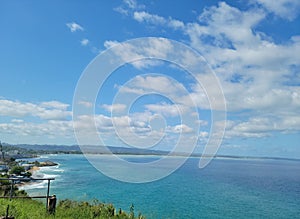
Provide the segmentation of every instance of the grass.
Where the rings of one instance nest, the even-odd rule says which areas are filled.
[[[109,218],[128,219],[146,219],[141,215],[135,216],[133,206],[130,207],[130,211],[131,212],[127,213],[121,210],[116,211],[115,207],[111,204],[105,204],[98,201],[88,202],[80,202],[69,200],[64,200],[59,202],[56,208],[55,215],[51,215],[46,212],[45,205],[41,202],[36,200],[28,199],[15,199],[11,200],[5,199],[0,199],[0,217],[6,215],[6,209],[9,204],[9,215],[14,217],[18,219],[42,219],[40,218],[49,219],[84,219],[105,219]]]
[[[135,217],[134,211],[134,207],[135,206],[131,205],[129,213],[121,210],[122,209],[116,210],[112,204],[105,204],[95,200],[92,202],[74,201],[66,199],[59,202],[56,206],[55,214],[49,214],[46,210],[45,203],[40,201],[28,198],[24,199],[19,198],[10,200],[8,199],[0,199],[0,219],[2,216],[6,216],[7,207],[9,206],[9,216],[12,216],[17,219],[49,219],[53,218],[60,219],[105,219],[109,218],[128,219],[146,219],[140,214]],[[6,178],[0,181],[0,196],[9,196],[11,192],[11,188],[13,188],[13,196],[27,196],[26,192],[22,190],[18,190],[16,186],[11,187],[9,180],[5,179],[9,176],[3,178]]]

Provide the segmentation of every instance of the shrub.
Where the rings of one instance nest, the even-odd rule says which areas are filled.
[[[79,202],[67,199],[59,202],[57,206],[55,216],[53,215],[46,214],[45,207],[42,202],[30,199],[14,199],[10,201],[6,199],[0,199],[0,216],[5,214],[6,209],[7,205],[10,205],[10,209],[9,214],[19,219],[23,219],[27,218],[34,219],[38,219],[42,218],[47,219],[51,219],[55,218],[60,219],[81,218],[88,219],[105,219],[109,218],[122,219],[129,219],[134,218],[132,213],[127,213],[121,210],[121,209],[116,213],[115,208],[112,204],[106,204],[94,201],[95,202]],[[137,219],[145,219],[140,213]]]
[[[16,165],[17,166],[13,166],[10,171],[10,174],[14,174],[19,175],[23,172],[25,172],[25,171],[24,167]]]

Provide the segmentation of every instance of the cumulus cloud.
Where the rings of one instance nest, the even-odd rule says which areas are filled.
[[[84,106],[88,108],[91,108],[93,105],[93,103],[88,101],[79,101],[78,104]]]
[[[287,133],[300,131],[300,121],[297,113],[300,109],[299,67],[300,61],[297,55],[300,50],[300,36],[293,36],[287,41],[283,43],[277,43],[265,33],[257,31],[257,27],[266,19],[269,13],[291,21],[298,16],[300,4],[298,0],[251,0],[257,5],[242,10],[223,2],[207,8],[199,14],[196,21],[187,23],[170,17],[165,17],[147,12],[144,7],[133,0],[124,0],[122,5],[114,10],[131,17],[137,22],[153,26],[168,28],[179,31],[188,38],[189,44],[204,56],[211,68],[218,76],[226,98],[228,111],[237,117],[227,122],[226,138],[243,137],[247,138],[252,137],[257,138],[269,136],[274,132]],[[166,129],[154,129],[149,122],[153,116],[158,114],[168,117],[176,117],[180,111],[186,114],[190,113],[191,101],[187,101],[187,96],[183,84],[174,82],[169,77],[149,75],[147,76],[138,76],[128,84],[124,86],[117,86],[120,93],[126,95],[135,94],[142,95],[148,92],[164,94],[175,103],[169,104],[163,102],[145,105],[145,112],[119,116],[111,118],[104,115],[97,115],[93,116],[83,115],[75,121],[74,125],[80,129],[80,133],[89,140],[89,133],[96,128],[99,133],[106,139],[116,139],[127,135],[126,139],[137,144],[146,144],[150,136],[157,142],[164,136],[168,143],[173,142],[171,137],[164,134],[192,133],[195,128],[188,124],[167,125]],[[70,119],[72,114],[68,109],[70,105],[56,101],[51,101],[39,103],[28,103],[8,100],[1,98],[0,103],[0,115],[12,117],[10,123],[0,123],[0,133],[41,136],[72,136],[73,125]],[[153,60],[141,60],[144,56],[168,58],[169,54],[174,54],[174,49],[168,40],[162,38],[151,40],[145,44],[133,47],[126,43],[122,43],[116,54],[122,60],[133,60],[132,65],[139,69],[161,65],[161,63]],[[207,96],[207,91],[197,83],[190,85],[188,96],[202,109],[219,110],[217,103],[212,105]],[[213,94],[215,81],[204,72],[195,78],[205,85]],[[126,107],[124,103],[118,102],[112,105],[100,105],[107,111],[123,112]],[[66,24],[71,32],[82,31],[85,28],[74,22]],[[190,65],[199,60],[193,60],[191,54],[185,54],[184,62]],[[105,41],[104,46],[108,49],[120,43],[116,41]],[[208,139],[209,131],[200,131],[198,137],[202,139]],[[195,119],[194,122],[207,127],[209,122]],[[78,104],[91,108],[94,104],[83,101]],[[80,44],[84,46],[89,44],[89,39],[82,39]],[[33,123],[29,121],[31,117],[42,121],[38,123]],[[115,132],[115,125],[120,127],[118,136]],[[131,133],[138,133],[139,138]],[[255,6],[262,5],[263,9]]]
[[[110,105],[105,104],[101,105],[102,108],[109,112],[122,112],[126,109],[126,105],[124,104],[116,104]]]
[[[152,141],[159,141],[161,137],[164,133],[156,130],[152,130],[148,123],[149,113],[137,113],[139,114],[108,117],[103,115],[97,115],[91,116],[83,115],[76,119],[74,125],[77,131],[77,136],[81,136],[85,141],[85,143],[91,143],[97,140],[99,134],[103,140],[108,139],[111,142],[120,142],[127,144],[131,146],[144,145],[148,145]]]
[[[136,10],[140,10],[145,8],[145,5],[141,4],[140,4],[135,0],[123,0],[122,5],[115,8],[114,9],[115,11],[121,13],[119,14],[127,15],[133,11]]]
[[[47,138],[57,138],[61,137],[66,138],[74,138],[72,124],[70,121],[47,121],[49,122],[42,123],[24,122],[4,123],[0,123],[0,133],[3,135],[12,134],[10,135],[20,136],[21,138],[25,136],[29,136],[31,140],[36,139],[36,137],[40,137],[38,138],[42,140],[42,142],[47,142]]]
[[[292,20],[296,18],[299,14],[300,8],[300,2],[297,0],[279,0],[275,1],[271,0],[256,0],[257,2],[263,6],[269,11],[275,14],[276,15],[281,17],[285,19]]]
[[[298,16],[300,3],[296,0],[283,0],[278,1],[256,0],[259,4],[265,8],[251,7],[243,11],[222,1],[215,6],[207,7],[203,12],[199,14],[197,22],[186,23],[144,11],[136,11],[132,17],[138,22],[179,30],[190,39],[190,45],[201,53],[206,59],[213,70],[217,74],[223,89],[227,104],[227,108],[230,112],[237,113],[247,110],[248,121],[233,122],[231,127],[228,126],[227,136],[254,137],[262,137],[270,135],[274,131],[285,132],[283,131],[299,130],[296,126],[298,119],[291,117],[292,112],[296,112],[300,110],[298,70],[300,66],[300,61],[296,55],[300,52],[299,36],[293,36],[283,44],[275,43],[272,38],[265,33],[256,30],[257,26],[266,19],[269,12],[288,20],[293,20]],[[197,104],[204,109],[217,109],[218,105],[210,105],[206,91],[198,84],[193,84],[190,95]],[[213,88],[214,81],[203,73],[196,78],[208,88]],[[265,120],[257,115],[265,115]],[[276,114],[277,118],[270,116]],[[131,86],[130,91],[135,91]]]
[[[69,107],[69,104],[64,103],[57,101],[50,101],[46,102],[43,102],[39,105],[46,108],[54,108],[58,109],[65,110]]]
[[[193,133],[194,130],[192,130],[194,129],[184,124],[178,124],[180,125],[170,126],[168,127],[168,131],[175,133]]]
[[[163,17],[156,15],[150,14],[144,11],[140,12],[134,12],[134,19],[138,21],[138,22],[142,22],[144,21],[154,24],[162,25],[166,23],[166,21]]]
[[[135,67],[139,69],[157,65],[161,64],[161,61],[156,60],[150,58],[160,56],[162,60],[167,57],[173,49],[170,41],[164,38],[151,38],[146,40],[145,40],[139,45],[133,45],[126,42],[120,43],[116,41],[104,41],[104,45],[107,49],[118,45],[118,47],[115,47],[113,51],[115,53],[115,57],[116,61],[120,61],[131,64]]]
[[[82,31],[85,29],[77,23],[73,22],[69,22],[71,23],[67,23],[66,25],[70,30],[71,32]]]
[[[174,19],[170,17],[167,19],[163,17],[143,11],[136,11],[133,13],[133,17],[136,21],[141,22],[145,22],[150,24],[159,25],[166,25],[172,28],[177,29],[181,29],[184,27],[184,23],[181,21]]]
[[[83,38],[80,42],[82,46],[85,46],[89,44],[89,40],[85,38],[84,40]]]
[[[264,18],[264,14],[258,11],[243,12],[224,3],[220,3],[219,7],[213,7],[208,9],[200,16],[200,20],[205,21],[206,25],[196,23],[192,25],[188,25],[187,32],[190,36],[192,45],[202,51],[215,71],[219,76],[227,102],[227,106],[229,110],[236,110],[249,109],[254,110],[272,108],[281,111],[285,104],[280,104],[282,99],[289,100],[293,99],[293,106],[299,102],[292,95],[299,92],[298,88],[294,86],[287,86],[281,82],[290,74],[289,70],[291,65],[300,66],[300,61],[295,59],[295,55],[299,49],[298,41],[292,40],[287,44],[283,45],[278,45],[259,34],[255,33],[253,30],[256,24]],[[215,38],[216,40],[225,41],[225,44],[214,42],[208,46],[205,45],[205,37],[203,38],[206,34]],[[230,22],[230,17],[222,19],[229,11],[232,16],[238,16],[233,19],[236,24]],[[200,29],[205,30],[199,32]]]
[[[277,44],[263,34],[254,31],[257,24],[263,20],[266,15],[263,10],[254,8],[247,11],[242,11],[221,1],[218,6],[214,6],[207,8],[199,16],[199,22],[184,24],[183,32],[190,37],[191,45],[203,54],[213,69],[219,76],[227,102],[228,109],[232,110],[251,109],[273,107],[275,103],[279,103],[285,94],[285,99],[293,99],[294,103],[293,105],[299,103],[294,94],[299,92],[298,88],[281,84],[285,79],[285,84],[289,83],[287,75],[291,74],[289,70],[291,66],[299,66],[300,62],[295,55],[300,49],[299,41],[296,36],[292,37],[289,43],[283,45]],[[194,86],[195,90],[192,94],[201,106],[208,106],[204,91]],[[156,16],[142,13],[139,19],[140,22],[144,22],[149,21],[150,17],[156,18]],[[204,75],[200,75],[199,80],[206,84],[211,82]],[[160,17],[159,21],[163,21],[168,23],[167,19]],[[211,39],[208,44],[207,37]],[[158,26],[162,22],[157,22]]]
[[[205,131],[201,131],[199,134],[199,137],[202,138],[207,138],[209,135],[209,133]]]
[[[143,103],[143,109],[152,113],[161,115],[161,116],[170,118],[173,117],[180,117],[188,115],[197,121],[196,114],[191,113],[195,111],[196,101],[193,102],[193,95],[187,91],[183,84],[176,80],[170,77],[165,75],[155,74],[149,74],[145,75],[139,75],[134,78],[124,85],[118,87],[118,97],[116,100],[120,103],[129,105],[131,103],[127,100],[133,100],[137,98],[142,97],[146,95],[153,95],[157,102],[153,103]],[[156,99],[155,95],[159,95],[156,97],[159,99]]]
[[[138,4],[136,0],[123,0],[123,4],[124,3],[131,9],[138,9],[144,7],[144,6]]]
[[[117,45],[118,44],[120,43],[117,41],[113,41],[109,40],[104,42],[104,47],[108,49],[109,48]]]
[[[158,104],[146,104],[145,107],[148,110],[155,113],[169,117],[169,116],[173,117],[175,116],[179,116],[187,111],[188,111],[187,107],[183,106],[185,105],[173,104],[162,103]]]
[[[245,121],[228,121],[227,123],[228,125],[225,137],[228,138],[236,137],[249,138],[265,137],[270,136],[275,132],[286,134],[284,133],[291,133],[300,131],[300,121],[298,117],[294,116],[283,116],[285,117],[280,116],[257,117],[251,117]]]
[[[11,122],[16,123],[23,123],[25,121],[21,119],[12,119]]]
[[[31,103],[22,103],[22,102],[3,99],[0,99],[0,115],[4,116],[17,117],[21,117],[30,116],[37,117],[41,119],[52,120],[65,120],[73,114],[69,111],[67,111],[68,104],[65,104],[57,101],[43,102],[39,104]]]
[[[148,74],[150,75],[142,76],[140,75],[136,77],[132,80],[130,84],[126,84],[126,86],[124,86],[120,87],[119,91],[122,92],[127,93],[131,92],[139,94],[142,93],[147,93],[155,92],[153,93],[163,94],[170,97],[181,96],[185,93],[185,89],[183,85],[183,84],[176,82],[169,77],[162,75]]]

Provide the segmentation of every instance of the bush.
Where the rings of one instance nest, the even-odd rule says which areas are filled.
[[[24,167],[16,165],[17,166],[13,166],[10,171],[10,174],[14,174],[19,175],[23,172],[25,172],[25,171]]]
[[[5,215],[7,205],[10,205],[9,215],[13,216],[19,219],[38,219],[42,218],[47,219],[54,219],[52,218],[61,219],[79,218],[90,219],[105,219],[109,218],[114,219],[133,219],[133,208],[131,213],[126,213],[120,209],[117,213],[113,204],[105,204],[98,201],[91,202],[79,202],[67,199],[59,202],[56,208],[55,215],[50,215],[46,213],[45,206],[42,202],[30,199],[14,199],[10,201],[6,199],[0,199],[0,217]],[[140,213],[137,219],[146,219]]]
[[[67,199],[59,202],[57,208],[56,214],[56,218],[106,218],[131,219],[135,218],[133,213],[134,209],[133,208],[129,209],[131,210],[130,214],[128,214],[120,209],[117,213],[115,207],[111,204],[107,204],[101,203],[97,200],[95,200],[91,203],[82,201],[80,202],[75,201]],[[140,213],[138,217],[140,219],[144,219],[144,218]]]

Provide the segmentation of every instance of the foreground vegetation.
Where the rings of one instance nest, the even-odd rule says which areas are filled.
[[[17,198],[11,200],[5,199],[0,198],[0,218],[4,217],[3,216],[11,216],[17,219],[46,219],[50,218],[65,219],[105,219],[109,218],[128,219],[145,219],[141,214],[135,216],[133,204],[129,209],[129,213],[126,212],[120,209],[118,210],[111,204],[102,203],[96,200],[92,202],[74,201],[66,199],[59,202],[58,203],[55,210],[55,214],[51,215],[46,210],[45,203],[37,200],[30,199],[27,194],[24,190],[19,190],[16,185],[11,186],[11,182],[6,179],[10,176],[6,175],[1,177],[3,180],[0,181],[0,196],[4,196],[9,197],[12,191],[12,196],[24,196],[29,198],[25,199]],[[8,210],[8,215],[7,214],[7,208]]]
[[[64,200],[59,202],[57,206],[55,215],[51,215],[46,212],[45,206],[42,202],[30,199],[15,199],[11,200],[5,199],[0,199],[0,217],[6,215],[7,206],[9,205],[9,215],[13,216],[17,219],[42,219],[40,218],[50,219],[54,218],[59,219],[95,219],[105,219],[109,218],[128,219],[145,219],[140,214],[135,216],[133,206],[130,207],[129,214],[121,210],[116,210],[112,204],[104,204],[97,201],[93,201],[92,203],[86,202],[80,202],[68,200]]]

